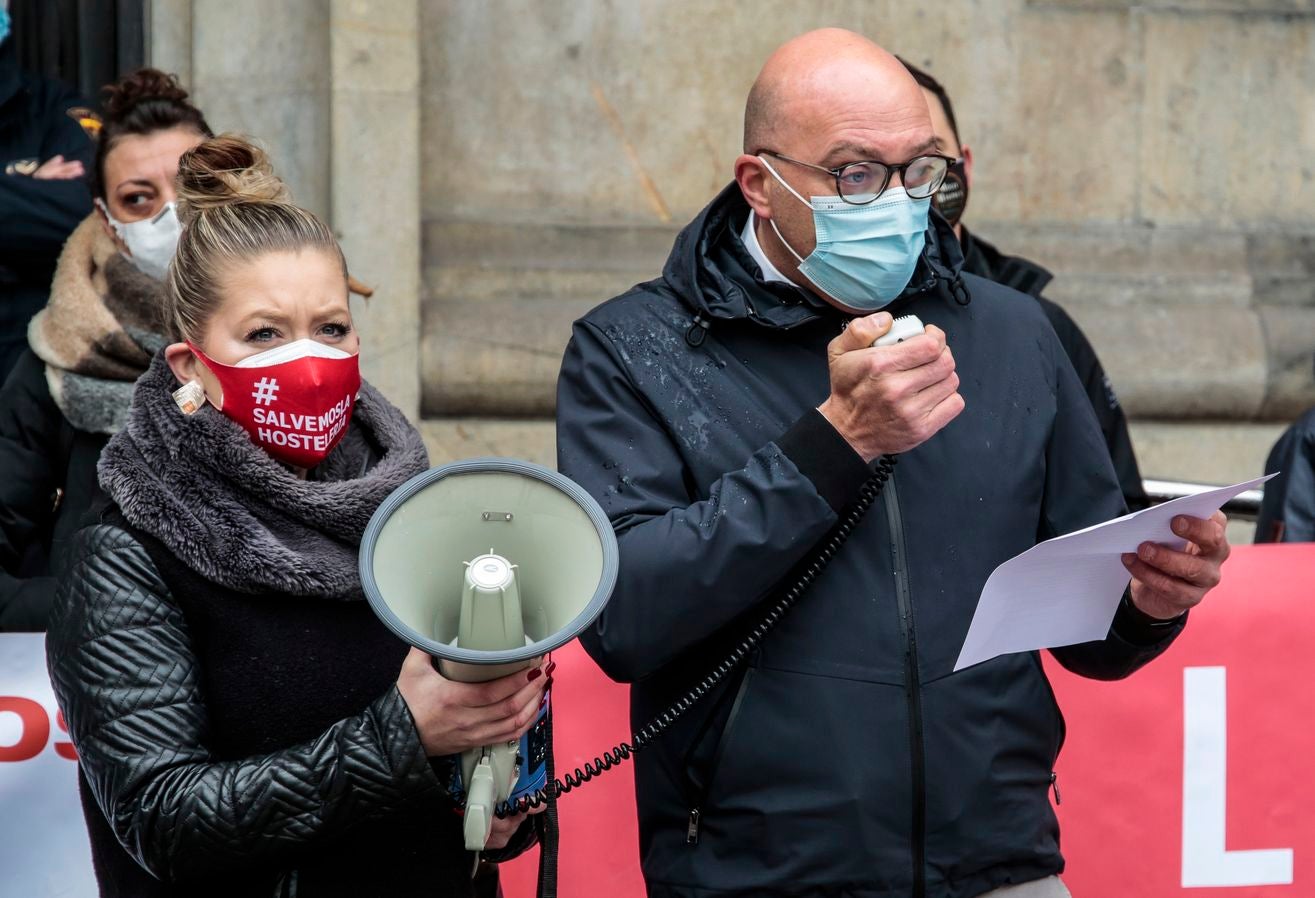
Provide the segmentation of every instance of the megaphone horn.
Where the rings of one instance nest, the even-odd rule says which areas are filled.
[[[441,466],[413,477],[382,502],[363,534],[359,568],[365,594],[376,615],[399,637],[433,656],[445,677],[466,682],[483,682],[529,667],[548,652],[571,641],[598,617],[614,589],[618,566],[618,546],[607,515],[578,484],[547,468],[514,459],[479,458]],[[519,742],[479,747],[463,753],[461,774],[466,803],[464,830],[467,849],[477,851],[485,847],[497,806],[534,793],[546,785],[548,703]]]

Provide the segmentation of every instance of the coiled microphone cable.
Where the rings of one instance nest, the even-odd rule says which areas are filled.
[[[892,475],[897,459],[896,455],[883,455],[877,463],[874,473],[862,486],[840,522],[824,537],[814,553],[797,566],[798,576],[731,652],[696,685],[632,736],[630,742],[623,742],[561,778],[555,778],[549,769],[549,783],[543,788],[514,802],[504,803],[495,812],[501,818],[554,804],[556,799],[624,762],[670,727],[687,711],[712,691],[759,647],[770,632],[794,606],[835,557],[879,496]],[[549,719],[548,741],[551,747],[551,719]]]

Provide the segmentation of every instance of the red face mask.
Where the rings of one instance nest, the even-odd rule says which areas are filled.
[[[234,366],[216,363],[189,341],[188,346],[216,377],[223,391],[222,413],[244,428],[253,441],[274,458],[292,466],[309,469],[321,463],[345,434],[360,387],[359,357],[305,338],[253,356]]]

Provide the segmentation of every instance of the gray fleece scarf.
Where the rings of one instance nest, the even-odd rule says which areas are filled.
[[[108,442],[98,465],[100,483],[132,525],[161,541],[189,568],[215,583],[245,593],[274,593],[345,600],[361,598],[357,556],[361,536],[374,511],[395,488],[427,468],[427,454],[420,436],[403,414],[371,387],[363,383],[346,436],[309,478],[303,481],[254,444],[242,428],[209,405],[189,417],[181,413],[170,394],[178,385],[161,352],[138,382],[126,428]]]
[[[153,355],[165,345],[162,322],[164,285],[139,271],[120,254],[95,212],[79,225],[64,245],[53,280],[49,303],[29,324],[29,346],[46,365],[46,378],[53,399],[75,430],[114,435],[125,425],[135,380],[145,371]]]

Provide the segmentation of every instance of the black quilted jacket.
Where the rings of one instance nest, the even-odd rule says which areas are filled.
[[[128,427],[102,455],[101,480],[117,504],[74,538],[54,606],[46,647],[53,684],[79,756],[97,876],[103,896],[470,896],[473,857],[464,850],[457,810],[445,794],[455,759],[428,759],[395,682],[407,648],[380,624],[356,589],[336,596],[308,581],[312,574],[343,569],[359,542],[359,528],[389,489],[426,463],[418,435],[380,397],[365,389],[354,416],[375,445],[346,441],[349,466],[330,460],[318,470],[324,480],[299,481],[277,468],[231,423],[211,411],[185,419],[169,406],[167,369],[158,365],[139,382]],[[160,507],[183,498],[167,516],[133,506],[155,490]],[[303,565],[305,576],[287,576],[283,566]],[[205,577],[197,572],[201,553],[213,569]],[[170,428],[188,428],[181,437],[158,438]],[[225,553],[216,533],[231,541]]]
[[[461,847],[459,820],[418,740],[409,711],[393,685],[405,651],[374,622],[365,603],[281,603],[270,612],[270,596],[235,598],[214,587],[179,601],[162,576],[143,536],[102,524],[75,537],[76,562],[58,595],[49,644],[52,677],[95,802],[109,821],[89,820],[102,895],[469,895],[470,860]],[[242,669],[256,675],[243,683]],[[370,688],[377,695],[357,701]]]

